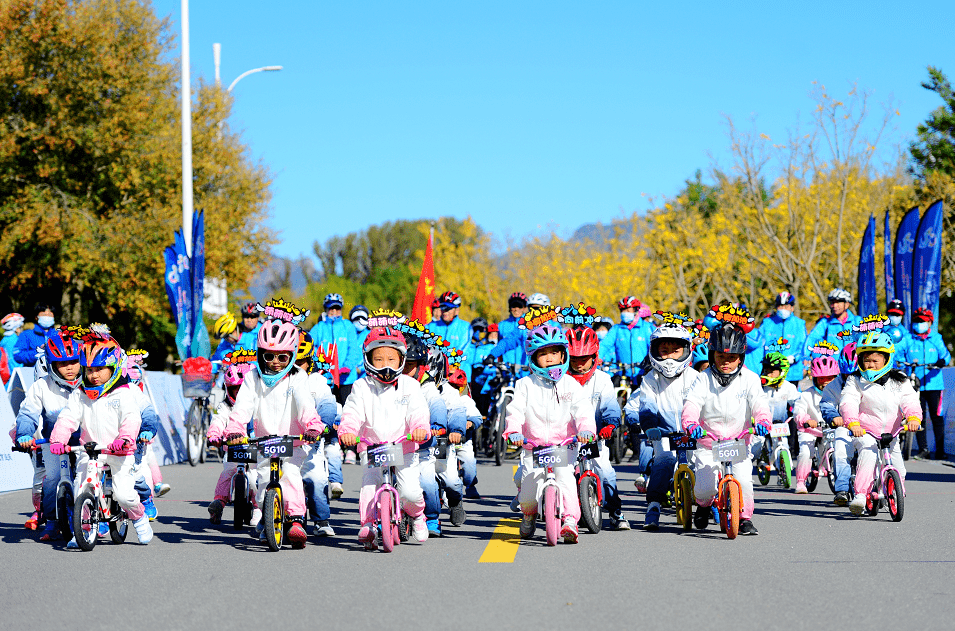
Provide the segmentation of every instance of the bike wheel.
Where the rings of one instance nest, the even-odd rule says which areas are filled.
[[[582,476],[578,484],[578,491],[581,510],[581,518],[588,530],[593,534],[599,533],[602,527],[602,508],[599,503],[597,486],[593,477],[588,476]]]
[[[128,531],[129,521],[125,513],[119,507],[114,500],[111,504],[111,510],[118,519],[114,521],[109,521],[109,535],[113,543],[119,545],[125,542]]]
[[[506,399],[498,408],[497,415],[495,421],[495,433],[494,456],[496,466],[501,466],[505,457],[507,448],[506,442],[504,434],[506,418],[506,411],[508,400]]]
[[[248,496],[247,481],[244,473],[234,476],[233,503],[233,526],[235,530],[241,530],[247,517],[248,509],[247,505],[248,501]]]
[[[67,488],[63,494],[57,499],[57,520],[58,528],[64,540],[69,541],[73,536],[73,524],[74,500],[71,488]]]
[[[201,422],[199,428],[200,443],[199,458],[200,463],[204,463],[207,461],[208,443],[206,435],[210,423],[211,411],[207,408],[203,406],[202,411]]]
[[[815,458],[813,458],[812,463],[811,469],[806,481],[806,486],[809,493],[813,493],[817,486],[819,478],[818,471],[818,464]]]
[[[739,531],[740,514],[742,506],[740,488],[734,483],[727,483],[726,503],[724,507],[725,517],[721,513],[721,521],[726,520],[726,534],[729,539],[735,539]]]
[[[624,441],[624,432],[622,427],[617,427],[614,431],[612,438],[612,445],[613,449],[612,458],[615,464],[620,464],[625,455],[626,448]]]
[[[392,504],[393,498],[391,492],[383,492],[380,496],[378,516],[381,529],[381,535],[383,551],[389,553],[393,551],[395,543],[395,538],[393,534],[392,515]]]
[[[792,488],[792,465],[790,453],[784,449],[780,453],[780,466],[779,477],[780,481],[786,489]]]
[[[199,435],[201,431],[202,413],[202,408],[201,403],[198,399],[194,399],[190,407],[186,420],[185,428],[186,432],[186,443],[187,457],[191,466],[196,466],[200,461],[200,451],[202,447],[203,437]]]
[[[285,513],[281,489],[274,486],[266,491],[263,503],[264,512],[263,516],[264,524],[264,530],[268,546],[271,551],[279,551],[282,547],[284,532]]]
[[[898,522],[902,520],[904,513],[904,498],[901,479],[897,471],[889,471],[886,481],[886,500],[889,513],[891,518],[894,522]]]
[[[74,505],[73,514],[73,529],[78,547],[85,551],[90,551],[95,547],[97,540],[99,516],[96,499],[91,491],[85,491],[78,496]]]
[[[876,480],[866,497],[866,514],[869,516],[877,516],[880,508],[881,501],[873,498],[878,480]]]
[[[765,486],[769,484],[771,478],[771,474],[769,462],[764,452],[761,452],[757,458],[756,465],[758,479],[761,485]]]
[[[543,508],[545,520],[546,538],[546,542],[548,546],[556,546],[559,537],[560,529],[559,518],[557,512],[557,490],[556,485],[550,484],[545,488],[543,496]]]
[[[827,479],[831,492],[835,495],[835,483],[834,460],[834,454],[831,450],[827,452],[826,459]]]
[[[693,503],[693,491],[690,476],[683,472],[680,476],[676,486],[676,500],[677,518],[684,531],[689,532],[692,527]]]

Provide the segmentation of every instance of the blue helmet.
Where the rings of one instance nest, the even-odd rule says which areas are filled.
[[[879,352],[886,355],[886,363],[881,369],[875,370],[864,369],[860,364],[859,369],[863,377],[870,382],[875,382],[889,372],[893,366],[893,357],[895,352],[895,348],[890,337],[885,333],[878,331],[869,331],[857,344],[856,351],[857,357],[870,352]]]
[[[556,383],[569,371],[569,358],[568,341],[565,333],[561,327],[550,323],[546,323],[535,328],[529,332],[525,341],[525,350],[530,360],[530,370],[543,379]],[[543,368],[538,365],[534,356],[537,351],[545,348],[557,346],[562,349],[564,356],[562,364]]]
[[[855,342],[850,342],[843,347],[839,357],[839,366],[842,374],[847,375],[856,371],[858,367]]]
[[[693,365],[694,367],[703,362],[708,362],[709,346],[706,342],[698,344],[694,349],[693,354]]]
[[[63,337],[60,332],[55,332],[46,338],[44,346],[45,356],[49,369],[49,373],[55,383],[71,390],[80,384],[81,376],[69,381],[64,379],[54,365],[55,362],[66,362],[79,361],[82,355],[83,347],[82,342],[70,336]]]

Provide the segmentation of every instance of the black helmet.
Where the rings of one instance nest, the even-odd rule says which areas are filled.
[[[477,317],[471,321],[470,325],[475,333],[484,333],[487,331],[488,323],[486,319],[482,317]]]
[[[746,334],[738,325],[728,322],[720,322],[710,331],[708,360],[711,365],[711,371],[721,386],[725,387],[729,385],[736,376],[741,372],[743,365],[742,360],[735,372],[727,374],[722,373],[715,367],[715,353],[719,352],[739,354],[744,356],[746,349]]]
[[[407,351],[406,356],[406,361],[415,362],[420,365],[428,363],[429,352],[428,347],[418,336],[410,334],[406,336]]]

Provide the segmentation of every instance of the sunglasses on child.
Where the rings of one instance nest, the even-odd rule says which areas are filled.
[[[291,356],[289,353],[280,353],[262,352],[263,359],[267,362],[277,361],[281,363],[286,363],[290,360]]]

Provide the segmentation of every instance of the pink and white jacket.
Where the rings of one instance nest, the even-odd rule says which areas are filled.
[[[252,418],[256,437],[283,435],[297,435],[309,430],[323,431],[325,427],[318,415],[306,379],[295,378],[299,368],[293,368],[291,372],[272,387],[267,387],[255,369],[247,373],[239,390],[225,430],[225,435],[234,434],[246,435],[248,420]]]
[[[894,378],[891,374],[883,379],[883,384],[870,382],[860,378],[856,373],[848,376],[842,393],[840,412],[847,427],[857,420],[863,429],[879,437],[883,433],[895,433],[907,417],[917,417],[921,422],[922,414],[919,397],[907,378]]]
[[[82,388],[78,388],[71,393],[66,406],[60,413],[51,434],[51,442],[66,444],[74,430],[81,429],[80,443],[95,442],[101,447],[105,447],[118,438],[125,439],[133,447],[139,434],[142,420],[138,395],[126,384],[113,389],[105,395],[93,401],[86,394]]]
[[[760,379],[755,373],[744,367],[736,378],[726,387],[721,386],[711,372],[716,368],[710,367],[700,373],[690,390],[683,407],[681,422],[685,432],[699,423],[708,435],[699,442],[701,447],[708,448],[716,441],[735,439],[747,429],[751,418],[769,429],[772,420],[767,398],[762,389]]]
[[[339,435],[352,434],[359,436],[359,452],[365,451],[369,446],[389,442],[397,442],[415,430],[425,429],[430,439],[430,418],[428,405],[418,382],[410,376],[399,375],[396,385],[385,385],[368,376],[358,379],[353,385],[352,390],[343,407],[341,422],[338,429]],[[404,453],[411,453],[417,449],[417,443],[406,441],[402,444]]]
[[[596,435],[595,407],[590,394],[572,377],[565,373],[556,384],[534,375],[524,377],[517,381],[514,390],[514,397],[507,407],[505,435],[519,433],[536,445],[558,444],[581,432],[588,431]]]
[[[796,409],[803,411],[803,416],[795,415],[799,433],[806,433],[818,437],[823,436],[822,431],[818,428],[811,428],[803,424],[810,419],[816,420],[817,424],[824,422],[820,407],[822,394],[814,387],[800,393],[801,405]]]

